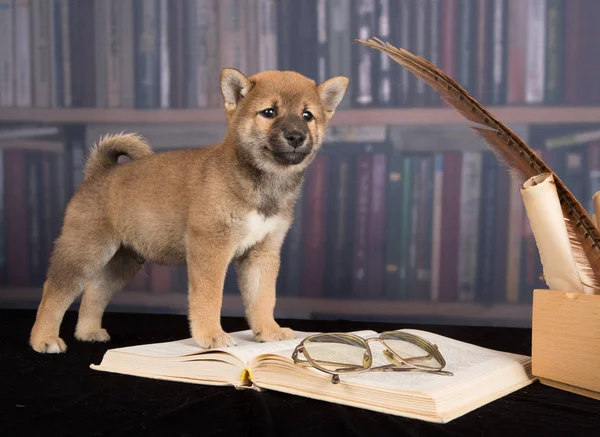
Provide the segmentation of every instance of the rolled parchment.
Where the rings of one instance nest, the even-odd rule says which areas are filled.
[[[552,173],[545,173],[533,177],[526,181],[520,190],[539,253],[543,269],[544,279],[548,287],[553,290],[568,292],[583,292],[587,291],[580,278],[573,255],[565,222]]]

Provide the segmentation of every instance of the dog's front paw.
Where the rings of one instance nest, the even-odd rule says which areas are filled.
[[[216,330],[212,331],[208,331],[204,332],[193,333],[193,338],[200,347],[207,349],[212,349],[236,345],[235,341],[226,333],[222,330]]]
[[[89,342],[106,342],[110,341],[110,336],[106,330],[106,329],[101,328],[99,329],[91,330],[77,329],[75,333],[75,338],[80,341]]]
[[[67,347],[64,341],[58,336],[54,337],[49,336],[47,337],[35,337],[30,339],[30,345],[36,352],[41,353],[54,353],[54,354],[67,352]]]
[[[291,339],[295,339],[296,335],[292,329],[286,328],[277,327],[277,328],[263,330],[256,332],[256,340],[260,342],[268,342],[286,340]]]

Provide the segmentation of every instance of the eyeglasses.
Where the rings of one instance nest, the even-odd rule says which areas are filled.
[[[425,372],[438,375],[453,376],[452,372],[443,370],[446,365],[445,359],[439,351],[437,345],[411,333],[396,331],[382,332],[378,337],[366,339],[350,333],[332,333],[314,334],[303,339],[293,352],[292,359],[296,364],[309,365],[332,376],[331,383],[336,384],[340,382],[339,374],[359,373],[368,371],[419,372]],[[381,342],[385,348],[382,354],[390,364],[373,367],[373,353],[368,343]],[[299,358],[299,354],[303,355],[306,359]]]

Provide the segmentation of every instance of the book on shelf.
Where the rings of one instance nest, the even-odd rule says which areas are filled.
[[[466,134],[454,136],[445,131],[443,147],[435,133],[407,132],[400,138],[389,135],[386,127],[358,126],[343,128],[338,126],[331,129],[317,161],[308,173],[295,209],[295,219],[282,248],[277,287],[279,296],[322,299],[385,300],[498,303],[531,303],[531,289],[542,287],[540,262],[530,230],[507,171],[499,164],[491,152],[466,142]],[[9,148],[0,150],[4,187],[2,198],[3,262],[9,272],[0,282],[7,287],[41,287],[51,243],[58,235],[66,204],[81,181],[83,164],[89,146],[103,134],[120,130],[115,124],[72,128],[64,131],[64,152],[52,152]],[[600,150],[597,139],[574,146],[548,150],[537,150],[591,211],[590,193],[600,189]],[[162,128],[138,125],[131,128],[147,137],[159,153],[169,149],[200,146],[218,141],[223,130],[196,126]],[[156,293],[184,293],[187,288],[186,266],[155,266],[147,264],[125,291]],[[226,277],[226,293],[238,293],[235,268],[230,268]],[[541,128],[531,144],[543,144],[547,130]],[[7,128],[7,136],[13,135],[15,128]]]
[[[351,87],[340,107],[441,107],[439,95],[382,55],[353,44],[353,39],[377,36],[439,65],[484,104],[585,105],[600,104],[600,89],[595,82],[600,64],[592,55],[599,36],[594,18],[599,10],[596,0],[533,0],[529,1],[489,0],[303,0],[163,0],[17,1],[0,0],[0,107],[90,107],[147,109],[160,108],[203,108],[220,106],[219,71],[224,66],[234,67],[249,75],[268,69],[292,69],[318,82],[335,75],[349,76]]]
[[[216,349],[201,349],[191,338],[176,341],[125,347],[107,350],[99,365],[91,364],[91,368],[95,370],[141,377],[207,385],[232,386],[238,389],[271,390],[384,413],[441,423],[448,422],[532,383],[535,379],[531,374],[531,357],[484,348],[429,332],[407,329],[399,331],[417,335],[436,345],[447,363],[443,370],[451,372],[452,376],[410,371],[388,372],[374,371],[355,374],[340,374],[340,382],[333,385],[331,376],[308,365],[294,363],[292,356],[295,348],[309,332],[296,332],[298,339],[266,343],[255,342],[251,331],[241,331],[230,334],[238,345]],[[382,343],[369,343],[373,353],[373,367],[388,365]],[[365,339],[379,336],[375,331],[361,331],[353,333]]]

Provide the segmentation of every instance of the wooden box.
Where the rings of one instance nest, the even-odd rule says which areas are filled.
[[[581,293],[568,293],[543,289],[534,290],[532,321],[532,372],[544,384],[600,400],[600,295],[585,295]]]

